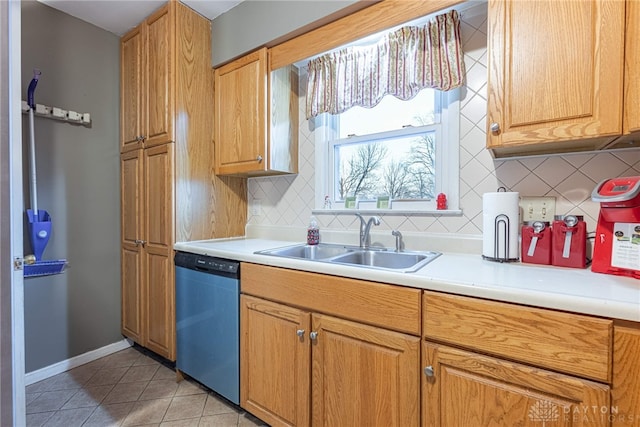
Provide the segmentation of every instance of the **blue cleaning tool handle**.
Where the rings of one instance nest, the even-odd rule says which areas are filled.
[[[34,76],[29,85],[28,90],[28,104],[31,109],[35,109],[34,94],[39,78],[41,74],[41,71],[35,68],[33,72]]]

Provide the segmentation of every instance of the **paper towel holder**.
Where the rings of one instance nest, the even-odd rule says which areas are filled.
[[[499,214],[494,219],[495,228],[494,226],[493,252],[493,256],[482,255],[482,259],[501,263],[508,262],[517,262],[519,258],[509,258],[508,256],[510,248],[509,242],[510,234],[509,236],[510,228],[510,218],[504,214]],[[503,256],[500,256],[500,228],[502,227],[504,233],[503,234]]]

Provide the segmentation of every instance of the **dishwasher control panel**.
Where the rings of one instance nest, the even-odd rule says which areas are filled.
[[[184,252],[177,252],[174,260],[176,266],[208,272],[213,274],[220,273],[225,273],[234,275],[238,275],[240,263],[236,261],[213,257],[209,256]]]

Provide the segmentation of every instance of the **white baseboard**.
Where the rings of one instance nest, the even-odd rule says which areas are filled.
[[[43,368],[25,374],[25,385],[30,385],[71,369],[82,365],[127,348],[132,345],[130,341],[124,338],[123,340],[85,353]]]

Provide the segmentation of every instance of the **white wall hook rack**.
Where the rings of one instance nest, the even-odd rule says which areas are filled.
[[[81,113],[56,107],[51,107],[41,104],[36,104],[34,115],[39,117],[43,117],[87,126],[91,126],[91,118],[89,113]],[[22,101],[22,105],[21,108],[23,113],[28,113],[30,108],[27,101]]]

